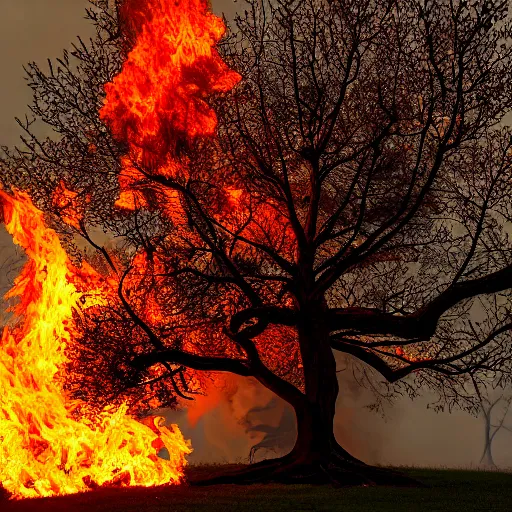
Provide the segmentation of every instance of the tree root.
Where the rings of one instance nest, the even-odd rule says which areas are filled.
[[[208,478],[189,482],[193,485],[243,484],[264,483],[302,484],[330,484],[335,487],[356,486],[375,486],[424,487],[424,485],[410,477],[399,472],[385,468],[370,466],[363,463],[354,458],[348,460],[342,456],[339,450],[334,450],[329,456],[313,459],[291,453],[281,458],[267,460]]]

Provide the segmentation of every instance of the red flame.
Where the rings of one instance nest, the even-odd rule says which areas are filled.
[[[217,124],[216,114],[206,102],[206,98],[213,93],[230,91],[241,78],[224,63],[215,47],[225,32],[224,22],[209,11],[206,0],[149,0],[143,3],[133,0],[124,4],[123,16],[136,34],[137,43],[129,54],[121,72],[106,88],[106,101],[99,115],[109,125],[116,139],[127,142],[130,148],[130,157],[135,164],[170,177],[184,170],[176,159],[180,146],[196,137],[214,135]],[[122,194],[117,206],[133,209],[136,205],[145,206],[141,195],[129,190],[132,184],[143,176],[125,159],[123,172],[120,178]]]
[[[12,196],[0,191],[0,199],[6,226],[15,243],[23,247],[29,259],[8,295],[21,297],[15,311],[20,320],[15,327],[4,329],[0,351],[0,391],[2,398],[0,409],[0,483],[16,497],[73,493],[107,483],[146,485],[179,482],[189,447],[176,426],[166,429],[156,419],[147,427],[126,414],[126,407],[94,414],[82,403],[69,401],[64,391],[66,349],[81,336],[72,318],[85,308],[103,304],[109,299],[109,287],[87,264],[78,269],[70,262],[55,232],[45,226],[43,215],[23,192]],[[195,138],[215,134],[217,117],[206,101],[209,95],[230,90],[241,78],[222,61],[215,47],[225,30],[222,20],[210,13],[205,0],[126,0],[122,8],[123,27],[134,37],[134,45],[118,75],[105,88],[107,97],[99,115],[109,126],[116,138],[127,143],[130,148],[120,176],[121,196],[117,204],[130,210],[145,205],[145,195],[135,189],[137,182],[146,178],[144,171],[171,177],[187,172],[180,159],[180,148]],[[84,201],[61,183],[53,196],[54,205],[61,208],[63,221],[79,230],[83,218]],[[159,459],[155,452],[164,446],[169,450],[170,461]],[[178,201],[172,192],[165,191],[168,211]],[[233,205],[240,199],[240,192],[228,191]],[[81,419],[76,420],[76,409],[81,409]]]
[[[127,406],[94,413],[84,403],[69,400],[64,390],[67,350],[81,335],[73,319],[85,309],[107,303],[112,287],[85,263],[79,269],[71,263],[55,232],[45,226],[43,215],[25,193],[15,192],[11,195],[0,190],[0,204],[7,230],[29,258],[8,297],[20,297],[15,312],[19,322],[13,327],[4,329],[0,350],[0,484],[17,498],[73,493],[103,484],[154,485],[180,482],[186,454],[192,451],[176,426],[164,428],[157,417],[145,425],[126,414]],[[224,22],[209,11],[206,0],[125,0],[121,10],[123,28],[134,43],[120,73],[105,87],[106,99],[99,115],[109,126],[115,137],[129,146],[119,179],[121,194],[116,205],[129,209],[148,206],[143,189],[137,189],[138,183],[147,179],[149,173],[169,177],[188,174],[181,149],[196,138],[215,135],[218,118],[206,101],[210,95],[231,90],[241,78],[224,63],[215,47],[225,32]],[[83,198],[60,182],[53,196],[53,204],[60,209],[63,222],[80,230],[89,198]],[[244,200],[244,191],[226,187],[225,193],[233,215],[240,215]],[[160,190],[163,199],[162,210],[171,216],[179,207],[179,200],[174,190]],[[161,316],[157,308],[149,303],[147,316],[157,318]],[[170,461],[157,458],[157,450],[167,447]],[[264,207],[269,222],[276,214]],[[95,152],[97,147],[91,143],[88,151]]]

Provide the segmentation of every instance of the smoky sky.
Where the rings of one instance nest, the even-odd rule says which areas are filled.
[[[30,101],[31,94],[24,77],[23,65],[33,60],[41,64],[48,58],[61,56],[63,48],[69,48],[71,43],[79,34],[88,38],[91,30],[84,18],[84,9],[87,2],[83,0],[2,0],[2,13],[0,19],[1,74],[0,87],[0,144],[10,146],[18,142],[20,133],[14,120],[14,116],[23,117],[27,111],[27,105]]]

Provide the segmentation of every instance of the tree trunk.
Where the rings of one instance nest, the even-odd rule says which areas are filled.
[[[485,428],[485,441],[484,450],[480,462],[482,464],[495,467],[496,466],[493,459],[492,452],[491,424],[492,407],[490,407],[488,411],[484,410]]]
[[[369,466],[354,457],[339,445],[334,434],[334,420],[336,404],[339,392],[339,386],[336,369],[336,361],[330,343],[329,333],[326,326],[324,304],[314,304],[300,310],[299,341],[304,371],[305,397],[303,406],[295,409],[297,420],[297,438],[296,443],[290,454],[295,470],[288,470],[289,480],[302,480],[323,483],[331,482],[336,485],[365,485],[388,484],[407,485],[416,484],[411,479],[395,472]]]
[[[418,486],[418,482],[399,473],[385,469],[368,466],[351,455],[338,444],[334,435],[334,419],[336,402],[339,390],[334,354],[329,344],[329,339],[321,309],[315,308],[301,314],[303,321],[299,328],[299,340],[304,370],[305,393],[304,400],[293,405],[297,420],[297,440],[290,453],[281,458],[262,461],[231,473],[192,483],[199,484],[242,483],[265,482],[333,484],[337,486],[354,485],[395,485]]]
[[[305,399],[303,409],[296,409],[298,438],[294,450],[305,455],[309,452],[309,456],[312,460],[320,459],[332,450],[335,408],[339,391],[334,354],[329,343],[329,335],[324,318],[322,305],[311,305],[302,308],[300,313],[301,323],[298,329],[298,334],[304,374],[304,389]]]

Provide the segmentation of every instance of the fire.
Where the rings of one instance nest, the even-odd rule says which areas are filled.
[[[129,158],[124,159],[120,177],[121,195],[117,205],[129,209],[146,205],[140,193],[135,190],[137,182],[143,181],[145,175],[135,167],[167,177],[174,177],[187,171],[180,156],[182,147],[195,138],[214,135],[218,123],[215,113],[205,100],[211,94],[230,91],[239,81],[241,76],[229,68],[217,52],[215,46],[225,33],[225,25],[221,19],[209,12],[206,0],[148,0],[144,2],[131,0],[125,2],[122,10],[124,22],[136,35],[136,43],[127,58],[120,73],[105,87],[106,97],[105,103],[100,112],[100,116],[108,125],[117,139],[128,143],[130,150]]]
[[[7,297],[20,297],[15,312],[20,320],[14,327],[4,327],[0,352],[0,483],[16,497],[31,497],[73,493],[106,484],[150,486],[180,481],[186,456],[191,451],[176,425],[166,429],[154,418],[154,428],[149,428],[128,415],[124,406],[116,410],[108,409],[94,416],[84,403],[69,400],[63,390],[65,378],[63,371],[67,361],[66,348],[79,337],[73,321],[73,315],[90,306],[101,304],[106,300],[98,277],[88,266],[78,269],[70,262],[55,232],[45,226],[42,212],[37,209],[26,194],[19,192],[11,196],[0,190],[0,202],[6,227],[16,244],[24,248],[28,260]],[[164,446],[168,449],[170,461],[157,458],[157,451]]]
[[[61,181],[55,190],[53,196],[53,202],[59,209],[63,221],[67,224],[79,230],[80,230],[80,221],[82,220],[82,216],[78,210],[78,193],[69,190],[65,185],[63,181]]]
[[[157,418],[146,426],[128,415],[126,406],[95,413],[84,403],[70,400],[65,391],[66,350],[81,337],[73,319],[87,308],[106,304],[112,287],[85,263],[79,269],[71,263],[55,232],[45,226],[43,215],[24,192],[6,193],[0,190],[0,204],[6,227],[16,243],[25,249],[28,260],[7,297],[20,297],[15,312],[19,320],[15,326],[4,329],[0,351],[0,484],[16,497],[33,497],[72,493],[107,484],[147,486],[179,482],[190,447],[176,426],[165,429]],[[186,147],[196,138],[214,136],[217,125],[216,114],[206,101],[210,95],[231,90],[242,78],[225,64],[215,47],[225,32],[224,22],[209,11],[207,0],[124,0],[121,9],[121,26],[133,46],[119,74],[105,88],[106,98],[99,115],[118,140],[126,143],[129,150],[123,159],[119,181],[121,193],[116,206],[130,210],[151,207],[148,188],[157,193],[160,207],[167,215],[180,218],[180,200],[173,188],[159,187],[150,177],[176,178],[187,175]],[[61,210],[61,220],[80,231],[84,210],[88,200],[60,183],[53,197],[54,206]],[[233,188],[225,190],[233,210],[242,202],[243,192]],[[158,458],[157,451],[167,447],[170,461]],[[156,309],[147,313],[151,318],[159,316]],[[88,150],[97,151],[92,143]]]

